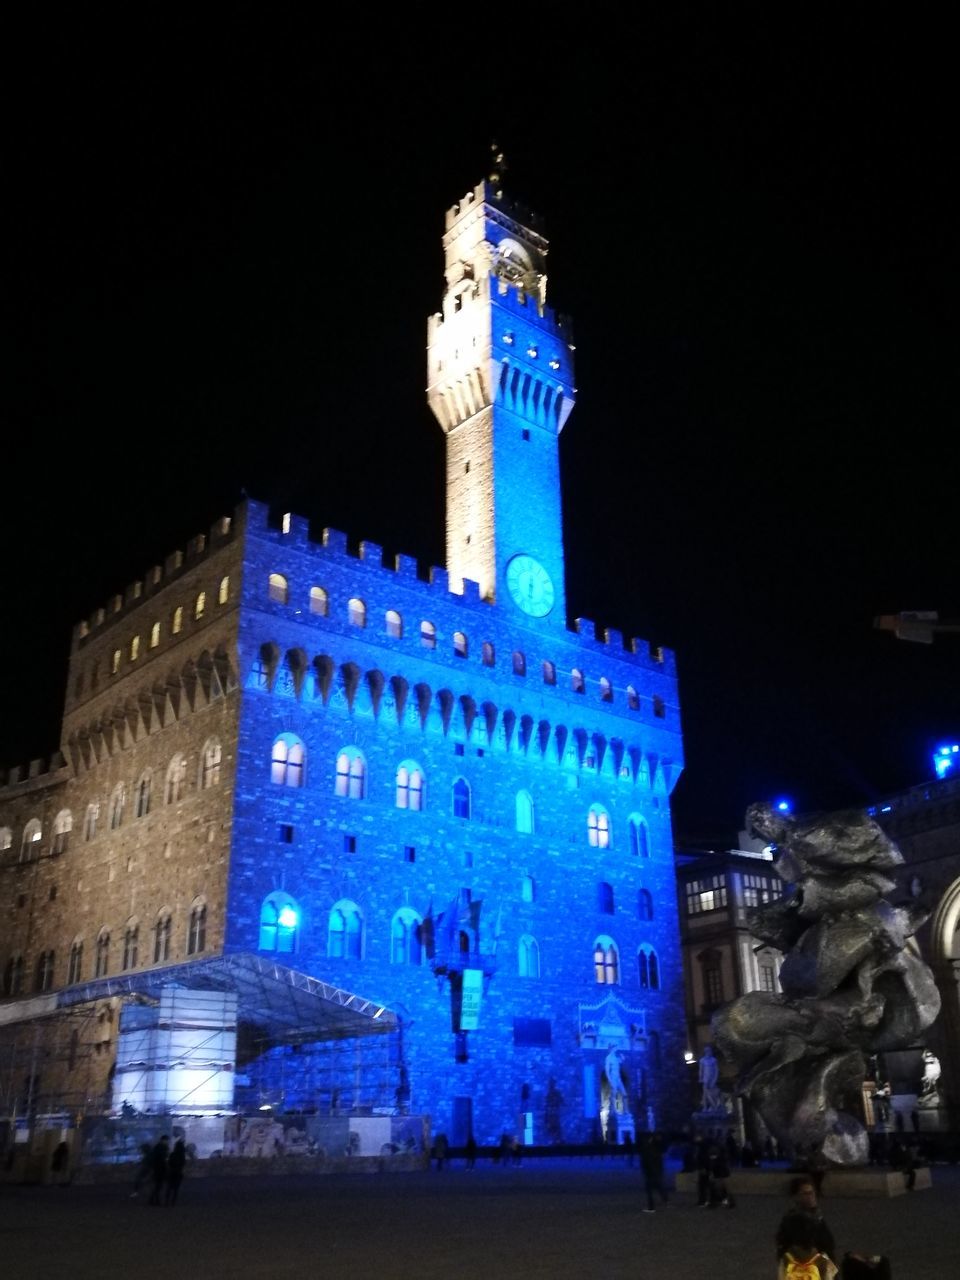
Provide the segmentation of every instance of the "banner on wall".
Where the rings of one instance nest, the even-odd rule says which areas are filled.
[[[460,1029],[464,1031],[478,1029],[480,1008],[482,996],[482,987],[483,975],[482,970],[466,968],[463,972],[462,995],[462,1003],[460,1023]]]

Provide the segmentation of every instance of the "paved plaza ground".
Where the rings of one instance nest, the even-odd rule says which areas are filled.
[[[497,1280],[531,1277],[578,1280],[775,1280],[773,1237],[784,1204],[774,1197],[743,1197],[734,1210],[701,1210],[688,1195],[675,1196],[667,1210],[642,1214],[640,1170],[612,1161],[543,1161],[508,1169],[484,1164],[469,1172],[459,1163],[445,1171],[238,1178],[187,1176],[175,1208],[153,1207],[129,1198],[129,1186],[109,1184],[56,1187],[0,1185],[0,1276],[23,1280],[54,1277],[189,1280],[304,1277]],[[895,1280],[952,1280],[960,1271],[960,1167],[936,1167],[933,1190],[882,1200],[825,1200],[823,1209],[840,1247],[890,1254]]]

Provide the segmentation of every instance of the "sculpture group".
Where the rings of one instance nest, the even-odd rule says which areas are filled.
[[[867,1134],[858,1116],[867,1057],[911,1045],[939,1014],[940,998],[931,971],[905,943],[929,915],[917,901],[895,906],[888,900],[896,885],[889,873],[903,863],[901,853],[872,819],[857,811],[801,822],[759,803],[747,810],[747,829],[776,847],[775,869],[789,888],[783,897],[750,913],[752,934],[786,954],[780,973],[782,993],[750,992],[720,1010],[713,1021],[714,1044],[738,1072],[737,1092],[749,1098],[779,1143],[819,1148],[829,1160],[845,1165],[865,1162],[868,1152]]]

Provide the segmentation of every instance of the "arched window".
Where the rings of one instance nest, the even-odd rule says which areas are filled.
[[[640,700],[638,692],[632,685],[628,685],[626,690],[627,698],[627,705],[630,710],[640,710]]]
[[[535,979],[540,977],[540,967],[539,948],[535,939],[529,935],[524,935],[519,939],[518,950],[518,977]]]
[[[619,981],[619,957],[616,945],[610,937],[602,934],[595,943],[594,952],[595,979],[598,984],[605,985],[616,985]]]
[[[110,933],[106,930],[102,930],[98,936],[96,946],[95,978],[103,977],[108,975],[109,965]]]
[[[516,830],[521,833],[528,834],[534,834],[534,805],[529,792],[522,790],[516,795]]]
[[[8,827],[0,827],[0,852],[9,850],[12,846],[12,830]]]
[[[536,894],[536,884],[534,878],[529,875],[523,875],[521,882],[521,901],[531,903],[535,900]]]
[[[45,992],[51,989],[53,983],[55,960],[55,952],[50,950],[41,953],[37,960],[35,976],[35,991],[40,992]]]
[[[348,602],[348,620],[350,625],[361,628],[365,627],[366,623],[366,607],[364,602],[358,598],[351,598]]]
[[[518,676],[526,676],[526,663],[525,654],[521,651],[514,651],[512,655],[512,669],[514,674]]]
[[[660,990],[660,978],[658,958],[654,949],[646,943],[639,948],[638,957],[639,981],[641,989]]]
[[[140,818],[144,817],[149,813],[151,789],[151,779],[149,774],[143,774],[135,786],[135,817]]]
[[[581,694],[585,694],[585,682],[583,674],[579,669],[575,668],[571,670],[571,689],[576,693]]]
[[[56,855],[63,854],[67,851],[72,830],[72,815],[70,810],[64,809],[57,813],[54,823],[53,832],[52,852]]]
[[[610,828],[609,817],[605,809],[599,805],[592,805],[588,813],[588,841],[591,847],[606,848],[610,846]]]
[[[631,853],[635,856],[646,858],[650,856],[649,831],[646,823],[638,815],[631,815],[629,820],[630,842]]]
[[[482,665],[490,667],[495,666],[495,649],[493,644],[489,642],[484,642],[482,646],[481,657]]]
[[[337,755],[336,768],[335,795],[354,799],[363,799],[365,794],[366,768],[364,757],[354,748],[345,748]]]
[[[189,924],[187,951],[188,955],[198,954],[206,949],[206,938],[207,906],[200,900],[196,900],[191,910]]]
[[[469,785],[465,779],[461,777],[455,780],[452,790],[453,806],[453,813],[455,817],[469,819],[471,815],[471,794]]]
[[[268,578],[268,598],[271,602],[283,605],[286,605],[288,601],[289,591],[287,579],[283,575],[276,573],[271,573]]]
[[[641,921],[653,921],[653,899],[651,893],[646,888],[640,888],[638,895],[638,916]]]
[[[230,580],[228,575],[221,578],[218,589],[218,604],[222,605],[228,602],[229,598],[229,592]]]
[[[271,765],[271,781],[276,785],[298,788],[303,787],[304,779],[305,747],[302,741],[293,734],[286,733],[278,736],[273,745]]]
[[[544,660],[542,664],[543,677],[544,683],[551,686],[556,685],[556,667],[553,662]]]
[[[654,695],[652,700],[654,716],[658,718],[665,718],[666,712],[666,708],[664,700],[659,695]]]
[[[436,626],[431,622],[425,620],[421,622],[420,632],[422,647],[429,649],[435,649],[436,645]]]
[[[169,959],[172,930],[172,918],[169,912],[162,911],[158,916],[154,929],[154,963],[162,963]]]
[[[88,805],[85,816],[84,825],[84,839],[87,843],[95,837],[99,820],[100,806],[98,802],[93,802]]]
[[[165,782],[165,804],[177,803],[182,797],[186,776],[186,761],[182,754],[177,753],[171,760],[167,770]]]
[[[309,609],[311,614],[318,616],[326,616],[328,611],[328,594],[325,589],[319,586],[311,586],[309,594]]]
[[[200,620],[204,616],[206,604],[206,593],[202,591],[198,593],[195,602],[195,620]]]
[[[83,946],[82,940],[78,939],[74,940],[71,947],[68,966],[67,985],[73,985],[79,983],[82,979],[82,968]]]
[[[174,635],[178,634],[182,631],[183,613],[183,606],[179,606],[173,611],[171,628]]]
[[[24,963],[22,955],[17,954],[11,957],[8,961],[4,971],[3,988],[3,994],[9,996],[17,996],[21,993],[23,984],[23,969]]]
[[[468,642],[467,637],[464,632],[456,631],[453,635],[453,646],[454,656],[460,658],[468,658]]]
[[[614,892],[612,886],[606,882],[600,882],[598,886],[598,909],[601,913],[610,914],[614,914]]]
[[[222,758],[222,749],[218,740],[210,738],[204,746],[202,756],[201,789],[208,789],[219,784]]]
[[[394,915],[391,926],[391,963],[405,965],[420,965],[422,961],[421,926],[420,917],[409,908],[402,908]]]
[[[330,914],[328,933],[328,954],[329,958],[352,959],[362,959],[363,920],[359,909],[355,903],[343,899],[335,905]]]
[[[125,789],[123,784],[118,784],[114,789],[111,796],[109,818],[110,829],[115,830],[121,826],[125,807]]]
[[[117,674],[119,670],[122,656],[120,648],[113,650],[111,661],[111,674]]]
[[[280,892],[275,892],[267,896],[261,907],[258,950],[287,954],[294,953],[298,948],[300,917],[301,913],[298,904],[290,896]]]
[[[402,638],[403,627],[401,615],[396,610],[388,610],[385,615],[385,621],[386,633],[388,637],[396,639]]]
[[[600,693],[601,701],[608,702],[613,702],[613,689],[610,681],[605,677],[601,677],[599,682],[600,684]]]
[[[124,937],[122,970],[128,970],[136,967],[138,959],[139,943],[139,925],[135,922],[129,922],[125,930]]]
[[[136,635],[131,639],[130,648],[130,660],[133,662],[137,661],[139,657],[140,647],[140,635]]]
[[[25,824],[21,841],[20,862],[27,862],[38,856],[40,851],[39,847],[42,836],[42,828],[39,819],[32,819]]]
[[[419,811],[423,808],[424,790],[424,781],[423,774],[418,765],[410,761],[406,761],[399,766],[396,777],[396,804],[398,808]]]
[[[159,621],[154,623],[151,628],[150,639],[150,645],[151,649],[158,647],[160,641],[161,629],[161,625]]]

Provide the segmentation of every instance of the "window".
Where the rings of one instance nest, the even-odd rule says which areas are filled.
[[[35,976],[35,992],[45,992],[51,989],[53,984],[55,953],[51,949],[40,954],[37,961]]]
[[[453,646],[454,656],[460,658],[464,659],[468,657],[468,641],[465,633],[458,631],[453,633]]]
[[[110,829],[114,830],[120,827],[122,823],[125,806],[125,789],[122,784],[118,784],[115,788],[111,796],[109,821]]]
[[[172,928],[172,916],[168,913],[160,913],[154,928],[154,963],[162,963],[169,959]]]
[[[311,614],[318,616],[326,616],[328,611],[328,594],[325,589],[319,586],[311,586],[309,594],[309,610]]]
[[[495,649],[493,644],[489,642],[484,642],[481,651],[481,657],[482,665],[489,667],[493,667],[495,663]]]
[[[653,899],[649,889],[641,888],[638,894],[638,918],[642,921],[653,921]]]
[[[453,795],[453,815],[458,818],[469,819],[471,815],[471,794],[469,785],[465,779],[461,777],[454,782],[452,791]]]
[[[136,635],[131,639],[130,648],[130,661],[137,661],[139,657],[140,647],[140,636]]]
[[[294,826],[291,824],[282,824],[278,825],[278,840],[282,843],[292,844],[294,841]]]
[[[180,633],[182,629],[183,615],[183,610],[182,606],[178,606],[174,611],[172,618],[172,633],[175,635]]]
[[[110,937],[109,932],[104,930],[98,935],[96,946],[95,977],[99,978],[107,975],[109,971],[109,959]]]
[[[606,702],[613,702],[613,690],[610,681],[605,677],[600,677],[600,693],[601,701]]]
[[[346,748],[338,754],[336,765],[335,795],[353,799],[363,799],[365,794],[366,767],[364,757],[354,748]]]
[[[779,896],[771,882],[767,877],[754,874],[743,874],[743,898],[745,907],[754,908],[767,903]]]
[[[524,875],[521,881],[521,901],[529,903],[535,902],[536,892],[536,886],[534,878],[529,875]]]
[[[100,808],[99,803],[95,802],[88,805],[85,816],[84,825],[84,839],[87,843],[94,838],[96,834],[99,818]]]
[[[534,807],[532,798],[527,791],[523,790],[516,795],[516,830],[521,833],[528,834],[534,834]]]
[[[20,861],[24,862],[29,861],[39,854],[39,846],[42,836],[42,830],[40,820],[32,819],[25,824],[21,842]]]
[[[583,674],[579,669],[575,668],[571,671],[571,689],[576,693],[581,694],[585,694],[585,683]]]
[[[202,756],[201,789],[208,789],[219,784],[222,758],[222,749],[220,743],[215,739],[211,739],[204,746]]]
[[[544,683],[552,686],[556,685],[556,667],[554,663],[549,661],[543,661],[542,665],[543,677]]]
[[[6,827],[0,827],[0,851],[8,851],[12,846],[12,832],[10,828]]]
[[[414,863],[416,859],[416,850],[414,846],[404,846],[404,861],[407,863]]]
[[[422,621],[420,629],[421,640],[421,644],[424,648],[431,649],[435,649],[436,645],[436,629],[434,623],[427,621]]]
[[[151,787],[151,777],[146,773],[138,781],[135,788],[135,817],[142,818],[149,814]]]
[[[520,938],[518,946],[518,977],[536,979],[540,977],[539,947],[535,939],[529,935],[525,935]]]
[[[526,673],[526,663],[525,654],[520,651],[514,651],[512,655],[512,669],[514,674],[518,676],[525,677]]]
[[[704,1000],[708,1007],[713,1008],[717,1007],[724,1003],[722,969],[719,962],[712,962],[703,965],[703,978]]]
[[[658,718],[665,718],[666,713],[666,709],[664,701],[661,697],[654,695],[652,702],[654,716]]]
[[[57,855],[64,854],[67,850],[72,829],[72,815],[70,810],[60,810],[54,821],[52,848],[52,854]]]
[[[206,949],[206,940],[207,906],[201,901],[196,901],[191,911],[189,923],[187,950],[188,955],[198,954]]]
[[[398,767],[396,778],[396,807],[420,812],[423,806],[424,781],[422,772],[417,765],[411,762],[406,762]]]
[[[283,605],[286,605],[288,601],[289,591],[287,579],[283,576],[277,573],[271,573],[268,578],[268,598],[271,602]]]
[[[358,598],[351,598],[348,602],[348,621],[351,626],[362,628],[366,627],[366,607],[364,602]]]
[[[601,913],[610,914],[614,914],[614,892],[612,886],[606,882],[600,882],[598,886],[598,909]]]
[[[386,633],[388,637],[396,639],[402,638],[403,629],[401,616],[396,610],[387,610],[385,617],[385,621]]]
[[[619,981],[619,958],[616,946],[609,937],[602,936],[595,942],[594,955],[595,981],[601,985],[616,985]]]
[[[776,992],[776,973],[775,966],[772,962],[766,961],[761,961],[758,967],[759,973],[760,990],[766,992]]]
[[[73,985],[79,983],[82,979],[82,965],[83,945],[81,940],[75,940],[71,947],[68,965],[67,985]]]
[[[641,989],[660,990],[660,979],[658,959],[655,950],[647,944],[643,944],[638,953],[639,982]]]
[[[355,903],[345,900],[336,904],[330,914],[328,934],[328,957],[334,958],[358,960],[362,958],[362,941],[363,923],[361,913]]]
[[[111,660],[111,674],[115,674],[119,671],[121,660],[121,649],[114,649]]]
[[[271,768],[271,781],[276,785],[298,788],[303,787],[304,777],[305,747],[302,741],[293,734],[282,734],[274,742],[272,751]]]
[[[646,858],[650,857],[649,840],[649,834],[646,822],[633,814],[629,820],[630,842],[631,853],[635,856]]]
[[[4,995],[17,996],[21,993],[23,984],[23,957],[18,954],[9,959],[4,971],[3,990]]]
[[[300,918],[300,909],[294,899],[280,892],[276,892],[267,896],[261,907],[258,950],[292,955],[297,949]]]
[[[204,616],[206,605],[206,593],[202,591],[196,596],[194,611],[195,620],[200,620]]]
[[[161,630],[161,626],[160,622],[155,622],[152,626],[150,636],[150,648],[152,649],[158,647],[160,640]]]
[[[609,817],[605,809],[599,805],[593,805],[588,812],[588,842],[592,847],[607,848],[610,844],[610,830]]]
[[[402,908],[394,915],[391,927],[391,963],[403,965],[420,965],[422,961],[421,928],[420,918],[409,908]]]
[[[636,711],[640,709],[640,700],[638,692],[632,685],[628,685],[626,691],[628,709]]]
[[[186,776],[186,760],[180,753],[173,757],[168,767],[166,775],[164,796],[166,804],[176,803],[182,798]]]
[[[138,959],[139,939],[139,927],[135,923],[127,926],[124,935],[122,970],[128,970],[136,967]]]
[[[229,576],[224,576],[220,581],[218,589],[218,605],[223,605],[227,603],[229,599],[229,591],[230,581]]]
[[[727,893],[725,876],[719,874],[689,881],[686,886],[687,908],[688,914],[696,914],[720,909],[727,905]]]

